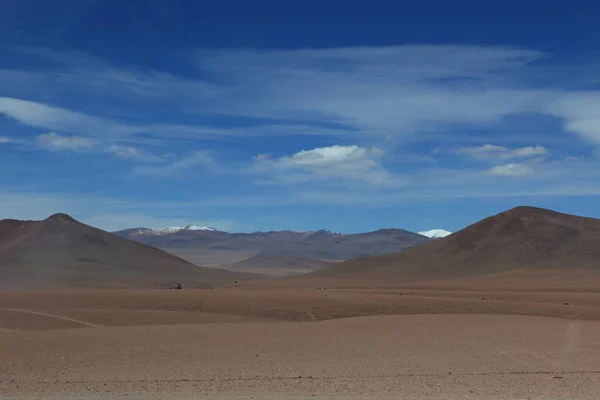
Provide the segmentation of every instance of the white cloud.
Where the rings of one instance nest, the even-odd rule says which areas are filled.
[[[483,172],[488,175],[505,176],[510,176],[515,177],[532,175],[536,172],[531,165],[525,164],[518,164],[510,163],[505,165],[495,166]]]
[[[278,164],[283,167],[288,168],[293,168],[297,167],[309,169],[329,169],[352,170],[368,170],[377,166],[376,162],[371,159],[369,151],[364,148],[355,145],[347,146],[333,145],[335,146],[318,148],[310,150],[303,150],[289,157],[285,156],[279,159]]]
[[[88,138],[76,136],[64,136],[58,135],[52,131],[50,133],[38,135],[35,140],[40,147],[50,150],[60,151],[61,150],[71,150],[75,151],[82,150],[86,150],[90,149],[96,145],[96,143]]]
[[[316,148],[309,150],[302,150],[290,156],[284,156],[277,159],[255,159],[255,166],[258,171],[270,173],[271,178],[280,183],[297,183],[314,180],[329,180],[333,182],[339,178],[353,180],[364,181],[371,185],[393,185],[397,183],[392,175],[383,166],[378,159],[383,152],[375,146],[369,149],[355,145],[332,145],[334,146]]]
[[[10,138],[6,136],[0,136],[0,144],[5,143],[10,143],[14,141]]]
[[[505,160],[519,158],[541,157],[548,156],[550,153],[548,149],[543,146],[537,145],[511,149],[503,146],[486,144],[485,145],[473,147],[463,148],[457,150],[457,153],[462,154],[466,154],[479,159],[496,159]]]

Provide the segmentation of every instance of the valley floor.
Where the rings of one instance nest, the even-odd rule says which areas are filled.
[[[127,398],[289,399],[313,398],[376,399],[595,399],[600,390],[600,320],[600,294],[559,292],[496,292],[377,289],[333,290],[247,290],[232,289],[166,291],[144,290],[75,290],[11,291],[0,293],[0,398]]]

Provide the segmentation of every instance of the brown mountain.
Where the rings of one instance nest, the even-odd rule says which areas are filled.
[[[358,284],[371,282],[394,284],[410,281],[421,281],[476,277],[519,270],[536,274],[540,271],[561,270],[568,274],[576,270],[579,274],[583,270],[589,271],[595,276],[600,270],[600,220],[570,215],[533,207],[518,207],[485,219],[449,236],[393,254],[366,257],[348,261],[310,273],[307,277],[333,282],[340,279]]]
[[[0,287],[9,288],[65,286],[116,287],[166,287],[174,282],[181,282],[186,287],[209,287],[214,285],[252,278],[255,275],[238,273],[217,269],[199,267],[161,250],[140,243],[125,239],[101,230],[83,224],[64,214],[56,214],[42,221],[30,221],[4,220],[0,221]]]

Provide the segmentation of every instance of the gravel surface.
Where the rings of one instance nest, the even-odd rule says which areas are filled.
[[[600,391],[600,322],[526,316],[478,315],[398,315],[350,318],[318,322],[258,323],[221,323],[189,325],[81,328],[20,332],[0,331],[0,398],[127,398],[290,399],[317,398],[372,399],[595,399]]]

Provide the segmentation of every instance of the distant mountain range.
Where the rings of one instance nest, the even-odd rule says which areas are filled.
[[[544,288],[584,287],[595,291],[600,280],[600,220],[570,215],[532,207],[518,207],[485,219],[446,237],[434,239],[400,229],[385,229],[361,234],[341,234],[323,230],[311,232],[277,231],[273,232],[233,233],[187,227],[170,231],[136,228],[111,234],[81,223],[64,214],[56,214],[42,221],[0,220],[0,289],[77,286],[92,287],[137,287],[164,288],[175,282],[182,282],[185,287],[205,288],[274,276],[307,275],[254,283],[258,285],[329,287],[372,287],[417,284],[422,286],[441,282],[443,287],[483,279],[496,285],[502,283],[514,288],[526,284]],[[159,249],[135,241],[163,247],[176,254],[183,249],[188,253],[221,255],[236,253],[237,261],[220,263],[225,269],[200,267]],[[325,262],[324,259],[349,261],[339,263]],[[261,274],[243,273],[239,271],[256,272]]]
[[[136,234],[143,235],[161,235],[174,233],[184,231],[216,231],[216,229],[209,227],[192,224],[184,227],[171,227],[155,229],[141,228],[136,228],[140,230]]]
[[[401,229],[383,229],[372,232],[353,234],[345,234],[322,230],[304,232],[286,231],[278,231],[243,233],[230,233],[203,226],[190,225],[183,228],[176,227],[160,229],[136,228],[113,232],[119,236],[163,249],[188,259],[197,261],[196,253],[241,253],[250,255],[267,254],[277,254],[315,259],[332,260],[345,260],[364,256],[397,252],[412,246],[427,242],[431,238]]]

